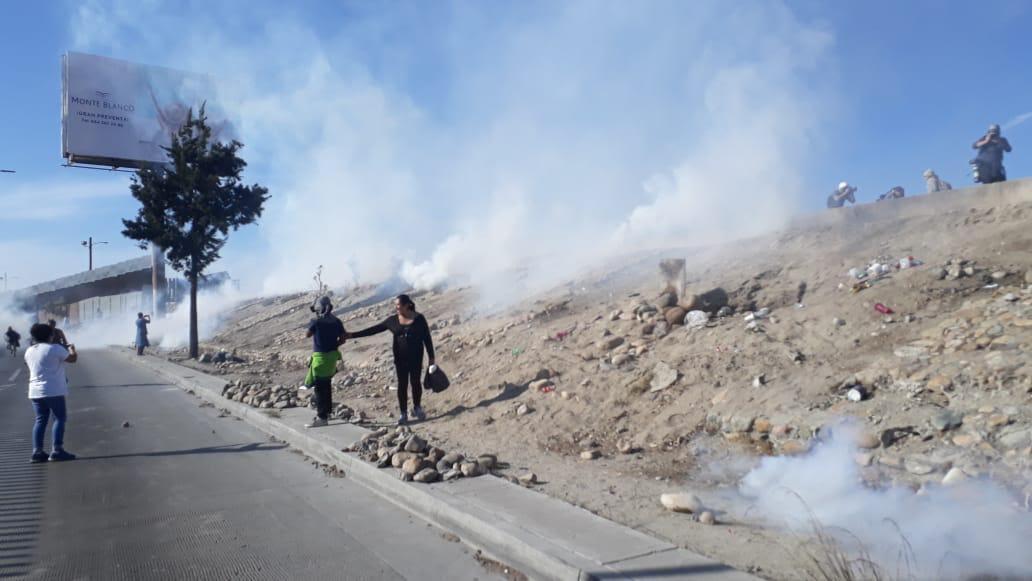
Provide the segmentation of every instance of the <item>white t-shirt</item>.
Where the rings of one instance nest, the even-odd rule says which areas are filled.
[[[70,355],[66,348],[56,344],[42,343],[30,347],[26,350],[25,359],[30,372],[28,398],[33,399],[46,397],[65,396],[68,392],[67,379],[65,369],[65,359]]]

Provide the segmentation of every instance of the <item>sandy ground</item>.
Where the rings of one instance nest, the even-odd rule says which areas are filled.
[[[862,449],[857,458],[865,480],[874,483],[902,483],[917,489],[940,481],[951,468],[1005,482],[1018,500],[1032,491],[1032,394],[1032,294],[1027,290],[1032,262],[1032,202],[993,204],[974,197],[927,211],[884,213],[873,219],[811,220],[780,232],[722,247],[666,250],[631,256],[505,310],[487,310],[487,299],[469,288],[413,294],[419,309],[433,325],[439,363],[454,381],[449,391],[423,397],[429,419],[413,428],[443,449],[496,454],[509,466],[501,474],[537,473],[539,490],[761,576],[780,579],[801,577],[796,537],[761,524],[732,493],[741,476],[765,456],[804,453],[822,427],[845,415],[862,425]],[[230,314],[222,331],[204,349],[235,352],[243,363],[192,364],[246,384],[297,385],[310,347],[302,335],[314,293],[247,301]],[[398,413],[388,334],[346,343],[335,396],[377,423],[387,423]],[[668,314],[682,322],[684,314],[664,311],[659,259],[687,257],[688,296],[723,288],[732,313],[691,329],[679,324],[657,332]],[[350,331],[374,324],[393,312],[387,289],[360,288],[336,292],[337,311]],[[701,525],[691,515],[666,511],[657,500],[662,492],[695,490],[717,512],[717,525]],[[861,282],[847,273],[852,268],[865,269],[873,262],[894,266]],[[867,393],[863,401],[853,402],[845,396],[853,385]],[[899,258],[917,258],[921,265],[899,270]],[[676,381],[664,386],[664,366],[676,372]],[[767,308],[750,326],[745,314]],[[598,459],[582,459],[582,451],[598,450]],[[879,302],[893,313],[876,311]]]

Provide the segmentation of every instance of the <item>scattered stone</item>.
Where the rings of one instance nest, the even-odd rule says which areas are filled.
[[[963,416],[958,412],[951,410],[943,410],[933,415],[930,421],[932,427],[941,432],[949,431],[958,427],[963,423]]]
[[[700,524],[709,525],[714,525],[716,522],[714,515],[711,511],[704,511],[699,514],[698,521]]]
[[[485,470],[491,470],[497,467],[498,463],[497,456],[490,454],[482,454],[477,457],[476,462],[485,468]]]
[[[538,482],[538,478],[536,474],[532,472],[527,472],[517,477],[517,482],[525,486],[536,484]]]
[[[455,469],[450,469],[443,473],[442,478],[445,481],[449,481],[457,479],[463,476],[461,470]]]
[[[426,483],[430,483],[438,481],[440,478],[440,474],[435,469],[427,467],[414,475],[413,480],[417,482]]]
[[[560,396],[563,400],[567,400],[571,399],[573,395],[571,392],[565,390],[560,392]]]
[[[1025,428],[1017,425],[1013,425],[1000,431],[996,438],[996,442],[1001,448],[1009,450],[1026,448],[1032,446],[1032,428]]]
[[[404,448],[406,452],[420,453],[426,450],[427,446],[427,441],[417,435],[413,434],[406,442]]]
[[[122,424],[123,429],[124,428],[128,428],[132,426],[131,425],[129,421],[124,421]]]
[[[677,493],[665,493],[661,495],[660,500],[662,505],[670,511],[684,513],[698,513],[703,510],[703,505],[700,499],[694,494],[685,492],[679,492]]]
[[[586,450],[581,452],[580,457],[584,460],[593,460],[601,457],[601,452],[597,450]]]
[[[837,318],[833,318],[832,323],[834,327],[840,327],[845,325],[846,324],[844,320],[840,318],[836,317]]]
[[[523,403],[518,406],[516,410],[517,416],[524,416],[534,411],[527,404]]]
[[[767,434],[771,433],[772,429],[772,424],[770,420],[766,418],[756,418],[753,425],[753,430],[758,433],[763,434]]]
[[[758,388],[763,386],[766,382],[765,374],[761,374],[753,378],[752,384],[754,388]]]
[[[854,455],[854,460],[856,464],[862,467],[867,467],[872,465],[874,459],[874,455],[869,452],[859,452]]]
[[[529,383],[528,388],[532,391],[536,392],[548,387],[554,385],[551,379],[539,379]]]
[[[395,468],[402,468],[405,462],[413,458],[419,457],[415,454],[410,452],[398,452],[392,455],[391,461],[391,465]]]
[[[425,469],[429,468],[430,464],[425,458],[413,457],[404,462],[401,468],[402,472],[414,475]]]
[[[1002,427],[1008,425],[1012,420],[1008,415],[1004,414],[994,414],[988,417],[987,423],[989,427],[994,429]]]
[[[667,292],[662,294],[661,294],[657,302],[657,307],[660,309],[664,309],[672,307],[677,305],[677,297],[675,293],[671,292]]]
[[[677,381],[679,374],[677,370],[663,362],[659,362],[653,369],[652,376],[649,386],[651,392],[655,392],[664,390],[670,387]]]
[[[941,483],[945,486],[955,485],[968,479],[967,475],[958,467],[952,467],[946,474],[942,480]]]
[[[779,451],[782,455],[797,455],[806,453],[809,449],[808,443],[800,440],[788,440],[781,444]]]
[[[432,463],[435,464],[443,459],[445,455],[445,451],[439,448],[435,447],[431,447],[427,453],[427,460]]]
[[[874,449],[879,447],[881,443],[880,438],[871,432],[864,431],[858,434],[855,442],[858,448],[866,450]]]
[[[611,360],[612,365],[619,367],[629,362],[634,358],[629,354],[623,353],[613,356]]]
[[[734,311],[731,307],[727,306],[723,306],[717,311],[716,316],[719,318],[725,318],[733,315]]]
[[[625,440],[618,441],[617,447],[618,451],[622,454],[630,454],[635,451],[635,447],[629,442]]]
[[[932,464],[920,459],[914,458],[906,458],[903,463],[904,469],[911,474],[922,476],[930,474],[935,471],[935,467]]]
[[[687,313],[686,310],[679,306],[675,306],[667,309],[664,313],[664,319],[670,327],[682,325],[685,319]]]
[[[465,477],[477,477],[486,474],[486,471],[480,463],[466,461],[461,463],[459,467],[461,474]]]

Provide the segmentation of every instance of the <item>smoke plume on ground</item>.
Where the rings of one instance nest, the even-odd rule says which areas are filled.
[[[739,491],[753,502],[752,512],[777,525],[805,534],[813,534],[815,521],[837,538],[847,550],[856,551],[860,544],[868,551],[885,573],[908,572],[918,579],[946,579],[978,574],[1023,575],[1032,569],[1032,557],[1027,549],[1028,539],[1032,538],[1032,515],[1019,506],[1019,499],[988,478],[971,479],[951,486],[928,486],[920,495],[902,485],[873,488],[862,484],[855,459],[855,437],[848,426],[837,426],[831,438],[821,443],[809,455],[764,458],[760,465],[745,476]],[[904,562],[904,543],[909,543],[916,562],[909,566]]]
[[[134,345],[136,334],[136,313],[127,313],[120,317],[111,317],[87,322],[77,327],[66,330],[67,339],[81,349],[112,346],[129,347]],[[223,317],[230,308],[244,298],[230,283],[217,289],[198,292],[198,332],[201,341],[206,340],[216,333]],[[164,348],[176,348],[188,345],[189,337],[189,298],[164,318],[152,318],[152,322],[149,326],[149,341],[152,346],[160,346]]]

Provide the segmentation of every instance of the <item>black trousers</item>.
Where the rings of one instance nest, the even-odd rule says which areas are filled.
[[[398,379],[398,391],[397,389],[399,407],[402,413],[407,413],[408,395],[408,386],[411,384],[413,405],[415,407],[421,407],[421,402],[422,388],[420,374],[422,370],[422,360],[408,362],[395,360],[396,371]]]
[[[328,419],[332,409],[332,385],[331,387],[332,378],[315,378],[314,391],[314,396],[317,416],[322,419]]]

